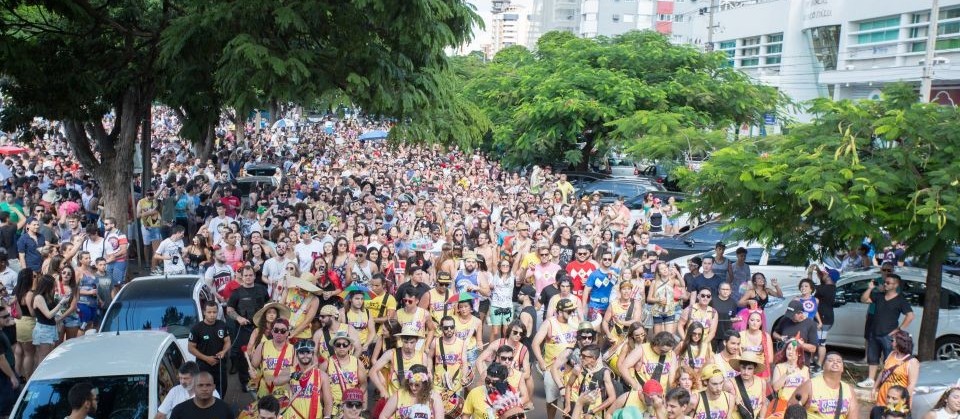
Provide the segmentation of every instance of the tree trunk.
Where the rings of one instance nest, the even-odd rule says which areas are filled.
[[[212,152],[216,138],[215,136],[214,127],[211,125],[206,129],[200,142],[194,144],[194,146],[197,157],[204,162],[211,157]]]
[[[140,145],[142,161],[142,181],[141,188],[142,193],[152,189],[152,147],[152,107],[148,107],[145,111],[145,115],[141,127]]]
[[[942,266],[947,253],[947,243],[942,240],[938,239],[930,251],[926,279],[926,289],[924,297],[924,304],[918,341],[918,358],[922,361],[933,360],[936,356],[936,339],[938,324],[941,295],[942,275]]]

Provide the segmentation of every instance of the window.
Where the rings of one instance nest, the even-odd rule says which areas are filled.
[[[749,59],[745,59],[741,60],[741,66],[744,67],[755,66],[759,65],[759,58],[753,58]]]
[[[952,19],[960,17],[960,8],[949,8],[951,9],[940,10],[939,17],[940,20]],[[929,15],[929,13],[926,14]]]
[[[960,33],[960,22],[949,22],[951,23],[938,24],[937,31],[938,35],[944,35]],[[928,29],[927,27],[923,29]]]
[[[736,46],[736,41],[724,41],[720,42],[719,47],[719,49],[728,49],[735,48]]]
[[[747,57],[752,56],[756,56],[760,54],[760,48],[758,47],[754,47],[752,48],[747,48],[742,50],[741,56],[745,56]]]
[[[955,38],[953,39],[942,39],[936,41],[936,50],[947,50],[960,49],[960,38]],[[911,52],[922,52],[926,51],[926,41],[921,42],[915,42],[911,44]]]
[[[612,14],[612,21],[615,22],[620,22],[621,18],[622,17],[618,14],[614,14],[613,16]]]
[[[860,303],[860,298],[865,290],[868,288],[868,284],[871,279],[865,279],[852,282],[838,286],[837,289],[836,302],[840,304],[856,303]]]
[[[635,16],[632,14],[627,14],[623,15],[623,21],[626,23],[631,23],[635,21]]]
[[[772,34],[767,36],[767,42],[770,43],[778,43],[783,42],[783,36],[782,32],[777,34]]]
[[[96,412],[90,412],[90,416],[101,418],[122,418],[135,417],[134,412],[147,412],[149,408],[149,375],[131,375],[96,377],[68,378],[36,381],[29,383],[23,396],[23,401],[12,417],[29,418],[56,418],[69,416],[71,410],[68,404],[67,395],[70,388],[81,382],[90,382],[98,391],[98,404]]]
[[[660,21],[670,21],[673,19],[672,14],[658,14],[657,16],[657,20]]]
[[[895,29],[886,31],[879,32],[875,32],[857,35],[857,44],[864,44],[881,42],[890,41],[894,41],[898,39],[899,29]]]
[[[920,27],[910,28],[909,33],[909,38],[926,38],[929,31],[929,27],[924,26]]]
[[[781,56],[777,55],[779,56],[766,57],[765,60],[765,64],[780,64],[781,62]]]
[[[782,52],[782,44],[778,44],[776,45],[770,45],[766,47],[766,54],[778,54]]]
[[[872,20],[859,23],[858,28],[859,31],[863,31],[880,29],[892,27],[896,27],[900,25],[900,16],[882,19]]]
[[[920,23],[929,22],[929,12],[924,12],[926,13],[915,13],[911,15],[911,24],[916,24]]]
[[[192,326],[198,322],[200,317],[194,301],[190,300],[167,300],[159,299],[157,300],[139,300],[115,301],[103,322],[101,332],[111,332],[121,330],[157,330],[166,331],[179,338],[186,338]]]
[[[691,245],[695,243],[715,243],[724,239],[725,234],[719,231],[720,225],[718,224],[708,224],[690,231],[690,232],[683,236],[683,240],[685,243],[689,241]]]
[[[769,254],[766,266],[792,266],[794,264],[788,263],[789,257],[783,249],[779,249],[774,251]]]
[[[757,45],[760,44],[760,37],[753,37],[749,38],[744,38],[742,41],[742,45],[745,46]]]

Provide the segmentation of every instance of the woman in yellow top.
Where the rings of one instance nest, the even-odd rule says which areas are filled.
[[[790,399],[796,390],[802,383],[810,378],[809,370],[805,364],[802,349],[798,340],[792,339],[786,342],[784,349],[777,353],[777,362],[774,368],[770,382],[773,390],[777,396],[772,402],[771,406],[768,410],[769,415],[780,413],[785,411]]]
[[[625,333],[631,325],[639,321],[642,317],[642,312],[643,304],[630,297],[634,286],[632,282],[621,282],[617,285],[620,291],[617,299],[612,300],[607,310],[605,311],[603,320],[601,324],[602,330],[611,344],[615,344],[621,340]]]
[[[457,337],[465,341],[465,353],[468,363],[472,364],[479,358],[480,349],[483,345],[482,336],[482,329],[480,319],[473,315],[473,303],[471,299],[466,301],[461,301],[457,303],[457,314],[454,318]]]
[[[645,343],[647,335],[646,330],[641,322],[635,322],[628,327],[625,333],[630,339],[623,339],[614,346],[609,349],[604,355],[604,360],[614,373],[619,377],[619,373],[618,363],[621,358],[625,357],[629,354],[636,348]]]
[[[348,306],[341,310],[341,318],[356,332],[361,346],[359,351],[364,351],[373,344],[375,339],[374,324],[370,312],[364,308],[364,292],[358,290],[348,293],[347,298]]]
[[[694,321],[687,326],[683,339],[677,347],[676,352],[679,358],[680,368],[692,375],[697,375],[705,365],[712,363],[714,354],[712,348],[711,342],[706,338],[707,330],[700,322]]]
[[[409,370],[409,377],[405,379],[401,388],[394,394],[389,397],[379,417],[395,419],[444,419],[444,412],[443,403],[438,393],[434,391],[428,368],[421,364],[413,364]]]
[[[764,373],[758,373],[758,377],[765,379],[769,378],[769,374],[768,369],[773,357],[772,340],[771,336],[762,329],[763,323],[763,312],[759,310],[750,310],[747,319],[747,328],[739,332],[741,353],[754,353],[764,364]]]
[[[886,393],[889,388],[897,385],[907,388],[909,394],[913,394],[915,390],[919,372],[919,362],[912,354],[914,344],[909,334],[901,330],[896,330],[892,336],[893,340],[892,344],[893,350],[886,358],[883,369],[880,373],[873,391],[877,406],[887,406]]]
[[[416,349],[418,341],[422,339],[422,334],[408,326],[395,336],[401,340],[400,348],[387,350],[373,365],[370,370],[375,372],[369,376],[374,385],[382,396],[393,396],[401,386],[401,377],[405,380],[409,379],[412,373],[411,367],[415,365],[426,365],[428,369],[432,364],[424,352]],[[383,374],[385,370],[389,372]]]
[[[642,388],[640,383],[651,379],[655,379],[660,382],[661,386],[666,387],[674,381],[678,368],[677,354],[673,351],[676,345],[673,335],[666,331],[658,333],[648,342],[634,349],[625,359],[618,363],[619,375],[634,389]]]
[[[258,397],[273,395],[280,397],[289,397],[289,387],[291,374],[294,363],[295,350],[293,346],[288,340],[290,325],[286,319],[280,318],[275,321],[271,333],[271,340],[260,343],[250,355],[250,365],[258,366],[257,370],[251,369],[251,377],[260,377],[257,393]]]
[[[292,328],[290,336],[294,339],[311,339],[311,331],[310,326],[319,308],[319,301],[314,293],[322,291],[309,280],[309,274],[304,274],[304,278],[300,278],[286,277],[287,284],[282,297],[283,304],[291,310],[290,324],[292,324]]]

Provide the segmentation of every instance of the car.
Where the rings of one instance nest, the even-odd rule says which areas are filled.
[[[202,308],[204,303],[215,299],[199,275],[172,275],[170,276],[148,276],[136,278],[122,288],[108,307],[99,331],[103,333],[136,330],[158,330],[168,332],[175,336],[182,351],[189,361],[195,357],[189,353],[187,340],[191,327],[202,319]]]
[[[711,221],[698,225],[677,236],[669,237],[665,236],[657,237],[651,237],[651,243],[659,246],[668,251],[668,256],[676,258],[691,255],[698,255],[712,252],[717,242],[726,242],[730,241],[734,233],[731,231],[720,231],[723,225],[723,221]]]
[[[868,305],[860,302],[861,295],[867,289],[869,281],[878,280],[881,276],[878,266],[870,269],[843,273],[838,281],[834,307],[834,318],[844,320],[835,322],[828,335],[827,344],[833,346],[862,349],[864,345],[864,326]],[[960,277],[949,274],[942,274],[941,304],[937,332],[935,338],[936,358],[940,360],[960,359]],[[922,315],[926,285],[926,269],[912,267],[896,267],[896,273],[903,279],[902,292],[912,307],[915,317],[907,329],[911,336],[918,337]],[[781,301],[767,305],[765,309],[769,319],[779,319],[785,311],[786,305]],[[799,294],[797,290],[784,288],[784,300],[788,301]]]
[[[66,341],[53,350],[39,365],[29,379],[13,408],[11,418],[20,419],[68,417],[71,412],[67,395],[72,386],[81,382],[89,382],[98,392],[98,411],[89,413],[91,417],[121,419],[153,418],[163,397],[178,383],[178,370],[184,362],[184,356],[173,335],[165,332],[151,331],[126,331],[82,336]]]
[[[933,407],[940,398],[945,390],[956,385],[960,374],[960,360],[937,360],[921,362],[913,399],[912,418],[923,418]]]
[[[651,181],[637,178],[614,177],[609,179],[601,180],[585,184],[582,188],[577,191],[578,196],[587,196],[591,195],[595,192],[600,194],[600,201],[603,203],[613,203],[618,197],[631,198],[651,192],[664,191],[662,186]]]
[[[565,174],[568,180],[574,187],[579,188],[588,183],[600,180],[611,179],[613,176],[604,173],[585,171],[580,171],[564,170],[557,173],[561,174]]]
[[[663,185],[669,191],[679,192],[680,189],[676,179],[670,175],[670,171],[677,165],[675,164],[671,165],[669,164],[655,163],[645,166],[647,167],[638,167],[635,172],[637,176],[642,177],[649,178]]]
[[[795,290],[802,279],[807,277],[806,270],[810,264],[833,266],[839,266],[839,261],[827,256],[824,260],[818,261],[809,260],[807,264],[798,265],[790,261],[793,260],[782,247],[776,246],[768,248],[757,242],[735,241],[726,243],[727,247],[724,253],[725,258],[734,264],[736,260],[736,249],[743,246],[747,251],[745,263],[751,266],[751,273],[762,272],[768,280],[776,278],[784,291]],[[681,268],[681,273],[688,272],[687,261],[694,256],[713,256],[716,251],[711,250],[704,252],[691,254],[668,261],[671,265],[677,263]]]
[[[284,173],[278,165],[261,163],[248,166],[243,169],[242,175],[235,180],[238,188],[243,196],[247,196],[251,193],[259,190],[267,192],[274,190],[282,184],[284,180]]]

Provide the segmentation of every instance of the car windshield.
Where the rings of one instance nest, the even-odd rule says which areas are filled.
[[[706,242],[706,243],[722,241],[726,237],[724,233],[720,231],[720,224],[708,224],[691,230],[683,236],[685,240],[691,240],[695,242]]]
[[[86,377],[31,381],[26,389],[21,404],[11,417],[23,419],[36,419],[61,418],[69,416],[71,412],[68,402],[68,392],[75,385],[81,382],[90,382],[98,394],[97,411],[90,414],[91,417],[117,419],[136,419],[147,418],[149,414],[149,375],[124,375],[126,376]]]
[[[191,300],[177,299],[167,300],[138,300],[118,301],[114,303],[103,322],[100,332],[139,330],[154,330],[167,331],[179,339],[186,338],[191,327],[198,322],[199,314],[195,304]]]

